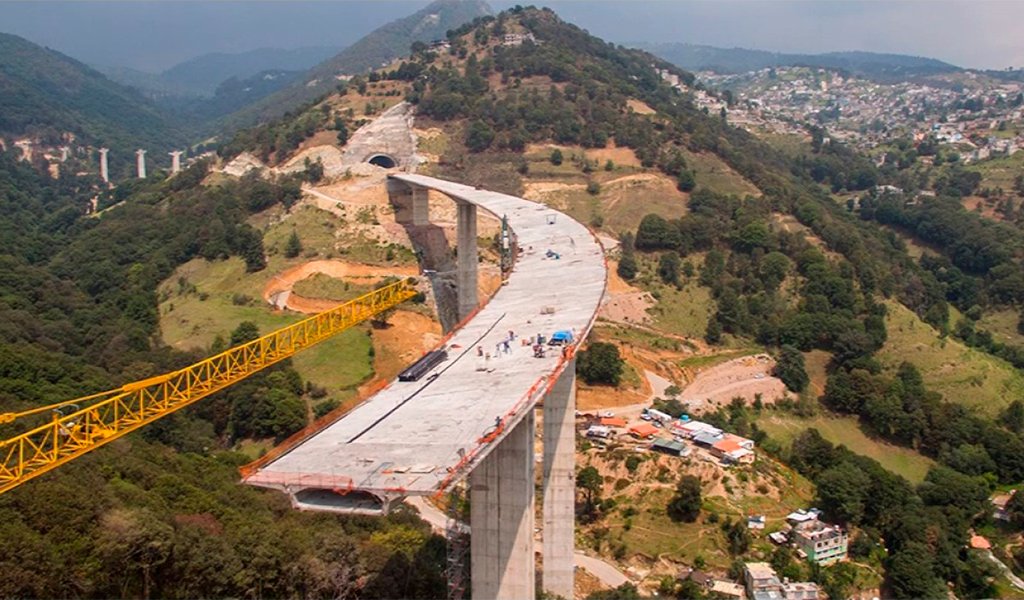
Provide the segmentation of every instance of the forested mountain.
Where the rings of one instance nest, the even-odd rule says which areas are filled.
[[[161,111],[135,91],[111,81],[95,70],[58,52],[38,46],[17,36],[0,33],[0,136],[7,138],[22,136],[39,138],[48,143],[59,144],[65,132],[74,134],[80,143],[105,146],[122,152],[141,147],[156,151],[180,146],[184,141],[175,124],[169,121]]]
[[[246,125],[279,116],[336,88],[340,77],[363,73],[407,54],[412,43],[443,39],[448,31],[481,16],[491,14],[491,9],[484,0],[437,0],[420,11],[382,26],[331,58],[310,69],[306,75],[290,86],[231,116],[227,121],[232,125]]]
[[[303,72],[337,53],[338,48],[318,46],[291,49],[275,48],[264,48],[238,53],[210,53],[190,59],[158,73],[151,73],[126,68],[96,67],[115,81],[135,88],[152,97],[172,96],[187,97],[212,97],[221,85],[230,79],[246,80],[264,72]]]
[[[682,43],[661,43],[657,44],[637,44],[642,48],[682,68],[690,70],[709,70],[724,74],[731,74],[782,66],[809,66],[841,70],[870,79],[894,79],[959,71],[959,67],[935,59],[904,55],[854,51],[817,54],[805,54],[783,53],[737,48],[720,48],[711,46]]]
[[[969,320],[953,333],[990,352],[1000,352],[974,328],[974,318],[998,304],[1024,302],[1021,239],[1005,227],[986,225],[954,201],[965,179],[950,173],[934,203],[882,195],[875,186],[913,175],[892,166],[881,169],[819,130],[804,154],[787,154],[728,123],[728,114],[708,115],[660,77],[663,69],[691,83],[694,76],[651,54],[605,43],[544,9],[518,8],[449,29],[450,50],[432,51],[424,46],[395,68],[355,78],[332,98],[235,136],[220,148],[223,159],[247,150],[279,163],[319,132],[341,144],[356,116],[334,105],[351,94],[371,117],[376,103],[405,93],[423,124],[444,134],[432,172],[471,184],[522,193],[539,146],[543,163],[578,180],[587,210],[602,206],[601,175],[619,167],[586,159],[586,150],[615,150],[631,161],[631,181],[666,179],[681,205],[671,218],[656,212],[660,197],[623,200],[630,217],[612,225],[594,213],[592,227],[623,242],[617,273],[628,282],[638,277],[637,261],[656,266],[657,277],[676,287],[685,278],[703,287],[712,309],[702,343],[714,348],[758,347],[789,358],[812,352],[827,356],[820,401],[807,387],[802,358],[792,358],[798,410],[851,413],[875,436],[928,455],[936,464],[918,486],[809,429],[784,448],[747,420],[744,406],[724,408],[706,418],[758,437],[760,446],[816,484],[815,504],[852,531],[853,541],[884,575],[887,598],[988,597],[995,595],[990,564],[964,549],[972,527],[988,524],[988,491],[1024,480],[1024,405],[1018,401],[995,419],[938,394],[910,362],[887,369],[878,356],[888,337],[887,306],[900,305],[947,333],[953,303]],[[0,497],[0,597],[443,597],[444,542],[415,517],[400,513],[382,520],[294,513],[282,496],[238,485],[235,469],[247,459],[229,449],[242,440],[279,440],[303,426],[307,385],[288,362]],[[202,161],[170,180],[155,175],[100,194],[100,216],[82,216],[96,189],[73,176],[55,180],[0,152],[0,405],[13,410],[101,390],[184,365],[198,356],[172,350],[159,342],[158,285],[191,258],[242,260],[250,272],[267,266],[262,233],[249,223],[254,215],[277,205],[289,207],[301,196],[299,176],[227,178]],[[698,166],[698,158],[742,180],[748,193],[722,192]],[[813,569],[813,577],[842,598],[851,564]],[[895,231],[911,231],[940,248],[926,259],[913,260]],[[249,322],[201,354],[251,338],[259,332]],[[763,559],[755,549],[735,547],[727,560]],[[580,153],[567,160],[548,143]],[[409,20],[406,34],[424,33]]]
[[[874,193],[875,185],[910,176],[894,167],[883,170],[818,130],[807,152],[793,157],[728,124],[727,115],[708,115],[661,79],[659,68],[692,83],[693,75],[649,54],[610,45],[540,9],[517,9],[478,20],[450,33],[451,49],[436,53],[424,48],[394,70],[352,82],[361,95],[373,96],[375,82],[407,82],[406,98],[418,105],[418,117],[448,133],[449,141],[435,172],[476,185],[521,193],[535,163],[524,158],[534,144],[553,144],[582,149],[629,148],[646,172],[671,177],[687,195],[687,215],[678,219],[649,213],[634,231],[613,230],[624,241],[624,255],[656,265],[659,278],[680,285],[683,261],[690,263],[690,279],[709,289],[714,307],[704,341],[744,340],[780,353],[823,352],[830,357],[822,402],[807,393],[800,400],[803,411],[829,410],[857,415],[874,436],[921,451],[941,463],[916,486],[870,459],[824,441],[814,430],[804,433],[786,450],[769,441],[766,445],[818,485],[816,504],[873,548],[883,540],[887,595],[904,598],[938,597],[951,585],[964,597],[992,595],[991,570],[981,558],[962,549],[994,483],[1009,485],[1024,479],[1024,441],[1019,419],[995,419],[966,409],[959,398],[945,398],[933,390],[911,362],[886,370],[877,356],[889,337],[885,316],[891,303],[901,304],[941,331],[949,325],[951,300],[964,290],[965,278],[946,263],[913,260],[891,232],[872,223],[872,213],[900,226],[922,227],[948,244],[955,260],[971,266],[1005,264],[989,276],[993,289],[1012,295],[987,297],[978,313],[1014,295],[1022,266],[994,247],[990,253],[978,236],[999,235],[979,227],[946,229],[951,215],[917,215],[917,209],[858,214],[853,204],[838,203],[832,193]],[[297,147],[303,138],[331,125],[327,107],[311,105],[305,112],[238,137],[225,151],[255,150],[263,156]],[[761,196],[720,193],[695,174],[694,157],[714,156],[761,191]],[[582,182],[599,207],[602,193],[598,166],[575,155]],[[815,579],[833,585],[847,576],[842,569],[821,569]],[[721,410],[713,419],[736,427],[736,412]],[[551,154],[550,165],[564,169],[562,151]],[[629,281],[638,271],[620,265],[620,275]],[[503,43],[507,33],[518,33],[521,43]],[[956,194],[957,186],[938,183],[944,194]],[[882,62],[896,68],[904,59],[885,58]],[[648,213],[646,204],[639,201],[631,210]],[[798,224],[797,229],[777,225],[786,219]],[[845,58],[866,65],[864,55]],[[601,213],[591,223],[604,228]]]

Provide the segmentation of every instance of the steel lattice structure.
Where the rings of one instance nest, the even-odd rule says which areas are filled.
[[[407,281],[400,281],[380,288],[355,299],[174,372],[125,385],[118,389],[18,413],[0,414],[0,423],[8,423],[33,414],[52,411],[52,420],[46,424],[0,442],[0,494],[105,444],[242,380],[259,371],[412,298],[416,293]],[[83,409],[77,405],[91,403]]]

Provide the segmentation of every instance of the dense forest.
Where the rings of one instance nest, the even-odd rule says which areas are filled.
[[[0,137],[28,135],[54,145],[64,143],[64,133],[72,133],[80,143],[109,147],[117,154],[128,156],[128,152],[140,147],[156,151],[181,147],[185,140],[177,125],[140,94],[134,90],[111,81],[89,67],[55,51],[38,46],[19,37],[0,33]]]
[[[76,461],[73,465],[0,496],[0,565],[7,575],[0,582],[0,597],[356,597],[443,597],[445,546],[417,516],[400,511],[384,519],[344,518],[295,512],[282,495],[239,485],[237,469],[249,459],[228,449],[239,439],[281,439],[305,425],[304,382],[287,362]],[[157,286],[180,264],[196,256],[213,260],[240,255],[253,271],[264,266],[261,234],[243,222],[248,215],[278,203],[289,205],[299,196],[296,181],[268,182],[253,178],[209,186],[200,185],[210,165],[202,161],[170,181],[157,176],[115,189],[103,203],[115,205],[98,218],[83,216],[93,190],[74,179],[51,180],[9,153],[0,153],[0,265],[0,402],[7,411],[73,398],[185,365],[197,358],[157,344]],[[209,351],[259,335],[252,323],[240,323],[230,340],[217,341]]]

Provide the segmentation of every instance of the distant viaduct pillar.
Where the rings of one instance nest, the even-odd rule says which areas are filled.
[[[168,154],[171,156],[171,173],[172,175],[176,174],[181,171],[181,167],[180,158],[183,153],[182,151],[173,151]]]
[[[145,158],[146,150],[140,149],[136,151],[137,161],[137,174],[138,178],[142,179],[146,178],[146,169]]]
[[[105,148],[99,148],[100,161],[99,165],[100,169],[100,178],[106,183],[110,184],[108,164],[108,157],[109,149]]]

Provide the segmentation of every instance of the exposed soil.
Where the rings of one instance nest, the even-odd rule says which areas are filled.
[[[647,311],[655,305],[655,300],[649,293],[631,285],[620,277],[617,273],[617,263],[609,262],[608,283],[605,298],[598,315],[601,318],[614,322],[633,324],[648,324],[653,320]]]
[[[788,392],[781,380],[772,376],[771,372],[775,361],[768,355],[760,354],[735,359],[722,364],[710,367],[697,373],[694,379],[684,388],[680,398],[694,411],[715,410],[720,406],[726,405],[735,397],[740,397],[749,402],[753,402],[759,393],[763,403],[770,404],[787,396]]]
[[[436,320],[417,312],[398,310],[388,318],[389,327],[372,330],[374,353],[374,373],[376,378],[389,381],[395,378],[400,371],[413,363],[425,353],[435,347],[443,337],[440,324]]]

